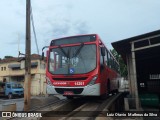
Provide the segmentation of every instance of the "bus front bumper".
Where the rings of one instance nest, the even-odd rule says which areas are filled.
[[[75,95],[80,96],[100,96],[100,83],[96,83],[98,84],[83,86],[85,87],[60,87],[47,85],[47,94],[60,94],[64,95],[64,92],[68,91],[72,91],[74,94],[72,95],[77,96]]]

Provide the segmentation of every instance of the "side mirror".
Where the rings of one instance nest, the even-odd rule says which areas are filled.
[[[49,48],[49,46],[44,46],[42,49],[42,58],[40,59],[44,60],[44,54],[43,50],[46,48]]]
[[[105,48],[103,47],[101,47],[101,55],[104,56],[105,56]]]

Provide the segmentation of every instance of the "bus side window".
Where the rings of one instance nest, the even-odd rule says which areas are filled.
[[[113,62],[112,55],[110,59],[111,61],[111,68],[113,68]]]
[[[113,60],[112,55],[110,59],[111,59],[111,67],[113,70]]]
[[[115,60],[113,58],[113,68],[115,71]]]
[[[119,71],[118,64],[116,64],[116,69],[118,73]]]
[[[103,63],[103,58],[101,52],[101,47],[99,47],[100,55],[100,67]]]
[[[104,60],[107,67],[108,63],[106,62],[108,62],[107,55],[107,50],[105,48],[105,53]]]
[[[100,52],[100,65],[107,64],[105,63],[106,62],[106,52],[105,52],[105,56],[102,56],[101,52]],[[103,61],[103,59],[105,60]],[[101,48],[100,49],[101,50]],[[103,63],[104,62],[104,63]]]
[[[114,61],[114,68],[116,72],[116,61]]]
[[[114,60],[112,56],[111,57],[111,68],[114,69]]]
[[[116,69],[118,73],[118,64],[116,62]]]
[[[105,60],[107,67],[108,65],[108,52],[109,51],[105,50],[106,54],[105,59],[107,60]]]
[[[109,51],[108,54],[108,65],[111,69],[111,61]]]
[[[115,60],[113,58],[113,68],[115,71]]]
[[[115,61],[115,69],[117,72],[117,63]]]

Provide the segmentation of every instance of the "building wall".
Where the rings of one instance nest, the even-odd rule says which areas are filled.
[[[36,60],[32,60],[32,62],[38,62],[38,64],[36,68],[31,68],[31,95],[35,95],[46,94],[45,72],[45,63],[44,61]],[[20,62],[9,62],[7,63],[0,63],[0,81],[3,81],[4,77],[5,78],[7,82],[11,82],[11,81],[20,83],[20,85],[21,83],[23,87],[24,85],[24,79],[25,71],[23,67],[23,69],[13,70],[13,69],[8,67],[9,65],[14,64],[20,64]],[[24,63],[23,61],[22,63]]]

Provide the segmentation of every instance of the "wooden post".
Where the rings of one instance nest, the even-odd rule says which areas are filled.
[[[26,41],[25,56],[25,81],[24,88],[25,86],[24,93],[24,111],[28,111],[30,108],[30,97],[31,81],[31,56],[30,58],[31,54],[31,42],[30,27],[30,9],[31,11],[30,6],[30,0],[26,0]]]

